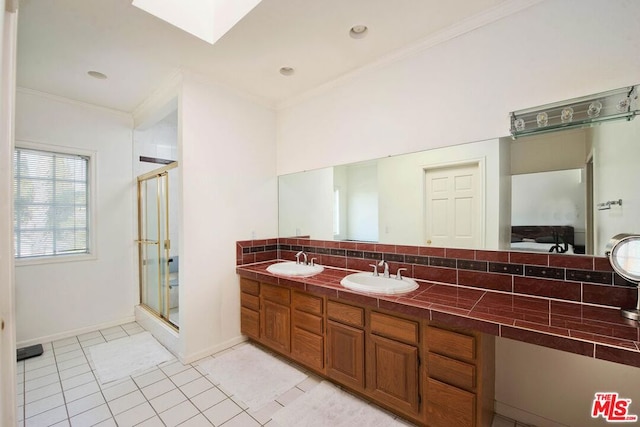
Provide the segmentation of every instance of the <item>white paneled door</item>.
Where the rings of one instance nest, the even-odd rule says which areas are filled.
[[[475,163],[425,169],[425,244],[429,246],[460,248],[482,248],[482,226],[483,222],[482,207],[483,189],[479,163]]]

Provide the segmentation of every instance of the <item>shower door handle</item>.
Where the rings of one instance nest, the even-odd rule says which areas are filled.
[[[147,240],[136,240],[137,243],[142,244],[150,244],[155,245],[159,244],[159,241]]]

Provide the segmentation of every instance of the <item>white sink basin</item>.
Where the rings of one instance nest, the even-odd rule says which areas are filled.
[[[403,277],[401,281],[392,276],[388,278],[381,276],[375,276],[371,273],[366,272],[349,274],[340,281],[341,285],[349,289],[366,292],[384,294],[398,294],[413,291],[419,287],[416,281],[410,278]]]
[[[285,276],[295,276],[299,277],[312,276],[321,272],[324,270],[324,267],[320,265],[312,265],[298,264],[295,262],[291,261],[289,262],[282,262],[270,265],[267,269],[267,271],[273,274]]]

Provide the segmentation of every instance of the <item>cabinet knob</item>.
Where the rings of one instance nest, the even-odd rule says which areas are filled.
[[[425,243],[430,244],[433,242],[430,240],[431,239],[427,240],[427,242]]]

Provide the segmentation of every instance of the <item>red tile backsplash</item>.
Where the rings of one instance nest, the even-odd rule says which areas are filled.
[[[572,301],[581,301],[581,284],[556,280],[551,280],[536,278],[514,276],[514,292],[524,294],[554,298]]]
[[[606,258],[589,256],[445,248],[425,246],[392,245],[364,242],[353,242],[314,240],[304,237],[238,241],[236,247],[237,266],[276,259],[294,260],[297,252],[304,249],[309,259],[316,258],[316,263],[337,268],[364,271],[373,269],[369,265],[384,259],[388,262],[392,276],[400,267],[407,268],[405,276],[428,281],[532,296],[616,307],[631,307],[636,304],[637,290],[614,274]]]
[[[488,273],[483,272],[459,270],[458,273],[458,284],[466,286],[478,287],[508,292],[512,292],[513,288],[512,284],[513,280],[511,275]]]

